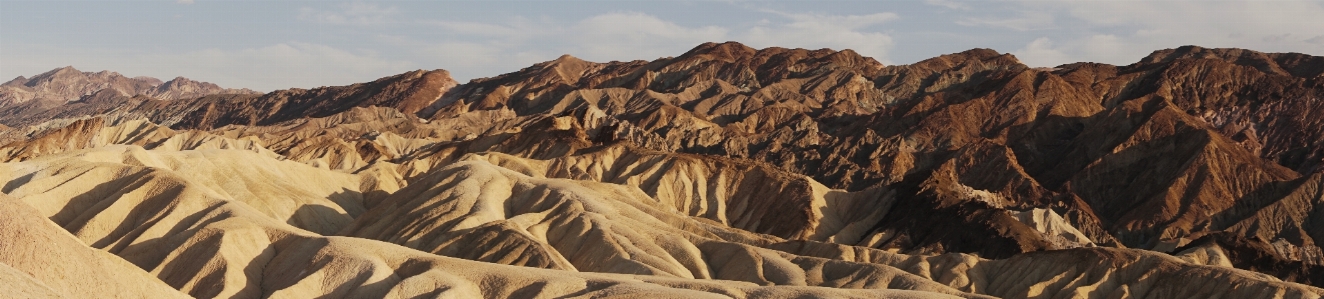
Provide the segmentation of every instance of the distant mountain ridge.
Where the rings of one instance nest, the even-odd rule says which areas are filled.
[[[570,273],[622,274],[683,289],[719,290],[692,283],[761,286],[804,286],[818,296],[834,297],[822,289],[906,289],[972,298],[1090,298],[1242,297],[1320,298],[1324,291],[1324,173],[1324,56],[1189,46],[1155,51],[1129,66],[1079,62],[1050,68],[1030,68],[1012,54],[977,48],[904,65],[886,65],[850,50],[757,48],[729,42],[702,44],[676,57],[597,63],[567,55],[499,76],[458,83],[444,70],[417,70],[347,86],[164,98],[103,88],[46,106],[0,101],[0,174],[11,174],[4,191],[89,243],[125,258],[191,296],[262,293],[299,281],[305,297],[373,297],[439,289],[469,272],[439,266],[453,258]],[[57,71],[4,84],[57,91],[86,90],[74,74]],[[304,253],[274,259],[267,252],[297,252],[294,244],[320,252],[319,260],[371,259],[395,261],[358,264],[303,262]],[[521,297],[501,290],[517,284],[474,284],[489,297]],[[151,81],[122,78],[121,86],[151,85]],[[513,277],[498,266],[490,277]]]
[[[162,100],[172,100],[193,98],[216,94],[261,94],[258,92],[244,88],[237,89],[221,87],[212,83],[196,81],[181,76],[164,82],[156,78],[142,76],[130,78],[113,71],[82,72],[69,65],[36,75],[30,78],[20,76],[0,85],[0,106],[20,109],[9,113],[31,112],[57,106],[103,90],[111,90],[123,95],[130,96],[143,95]]]

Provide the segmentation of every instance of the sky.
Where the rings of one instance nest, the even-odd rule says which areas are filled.
[[[1245,48],[1265,52],[1295,52],[1324,56],[1324,0],[1208,1],[926,0],[904,1],[327,1],[220,1],[198,0],[139,1],[0,1],[0,82],[69,65],[84,71],[112,70],[128,76],[150,76],[167,80],[179,76],[235,88],[249,88],[262,91],[352,84],[419,69],[447,69],[459,82],[511,72],[567,54],[595,62],[647,60],[680,55],[703,42],[737,41],[756,48],[769,47],[851,49],[889,65],[912,63],[936,56],[981,47],[1013,54],[1026,64],[1038,67],[1085,61],[1122,65],[1135,62],[1155,50],[1190,45]]]

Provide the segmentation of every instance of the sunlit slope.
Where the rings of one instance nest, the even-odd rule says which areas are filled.
[[[132,146],[112,146],[74,152],[6,165],[4,170],[17,178],[4,184],[22,203],[37,206],[32,212],[49,218],[91,246],[119,256],[124,265],[137,265],[166,283],[195,297],[312,297],[328,295],[335,297],[406,297],[443,290],[461,296],[507,297],[540,294],[548,296],[626,293],[682,296],[724,294],[736,297],[789,296],[796,293],[824,296],[917,298],[931,295],[882,290],[883,285],[875,285],[874,290],[845,290],[792,287],[806,283],[786,283],[787,287],[765,287],[742,282],[686,279],[672,275],[658,275],[654,278],[532,269],[447,258],[383,242],[353,238],[318,235],[314,230],[332,227],[349,216],[344,207],[360,207],[356,197],[314,200],[293,196],[308,193],[331,197],[337,189],[354,191],[359,182],[356,176],[294,162],[277,160],[246,150],[148,151]],[[932,290],[965,297],[971,296],[913,276],[911,283],[897,285],[901,289]],[[252,195],[254,190],[291,193],[278,201]],[[250,178],[237,178],[212,170],[244,167]],[[300,200],[315,208],[287,209],[280,204]],[[894,270],[881,278],[912,275]],[[490,165],[490,171],[513,173]],[[758,249],[776,257],[774,250]]]

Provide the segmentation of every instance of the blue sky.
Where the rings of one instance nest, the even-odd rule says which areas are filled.
[[[416,69],[448,69],[459,81],[497,75],[568,54],[592,61],[651,59],[678,55],[705,41],[738,41],[754,47],[849,48],[888,64],[907,64],[938,55],[979,47],[1012,53],[1031,66],[1049,66],[1078,61],[1130,64],[1154,50],[1191,44],[1209,47],[1235,47],[1272,52],[1298,52],[1324,56],[1324,0],[1240,1],[970,1],[948,0],[902,1],[207,1],[0,1],[0,82],[20,75],[29,76],[69,64],[83,71],[113,70],[129,76],[151,76],[165,79],[182,76],[232,87],[245,87],[265,91],[292,87],[307,88],[363,82]]]

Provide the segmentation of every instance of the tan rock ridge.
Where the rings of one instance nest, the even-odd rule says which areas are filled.
[[[6,182],[7,190],[41,214],[74,233],[79,239],[145,269],[163,281],[195,297],[265,296],[406,297],[424,293],[492,297],[574,294],[649,293],[682,296],[778,297],[794,295],[862,297],[943,298],[942,293],[969,298],[981,298],[884,266],[859,264],[834,266],[857,276],[850,285],[840,286],[841,281],[825,282],[819,273],[827,259],[797,258],[770,250],[732,243],[737,252],[777,260],[775,286],[762,286],[734,281],[680,279],[664,274],[654,278],[590,273],[537,271],[445,258],[385,243],[355,238],[329,237],[314,233],[335,225],[336,216],[373,219],[412,191],[399,192],[365,216],[354,210],[362,205],[358,181],[351,175],[292,162],[280,162],[246,150],[146,151],[134,146],[111,146],[47,156],[39,159],[5,165],[7,176],[21,179]],[[516,179],[527,177],[483,163],[459,182],[481,182],[487,179],[475,175],[501,175]],[[586,204],[630,207],[629,202],[592,199],[594,190],[574,189],[564,191]],[[627,256],[602,264],[616,272],[666,268],[640,267]],[[727,275],[773,285],[738,265],[728,265]],[[500,200],[482,193],[451,190],[450,194]],[[228,176],[232,167],[249,168],[242,178]],[[609,227],[633,226],[632,221],[618,218]],[[827,283],[846,289],[795,287]],[[405,220],[410,218],[387,217],[366,223],[386,224],[388,219]],[[609,238],[627,238],[632,235],[611,230]],[[302,184],[290,185],[280,177],[299,178]],[[534,189],[563,188],[560,183],[550,183]],[[886,289],[934,291],[939,294],[882,290]],[[575,220],[576,213],[549,216]],[[645,233],[662,227],[634,226]],[[270,198],[278,189],[289,198]],[[319,198],[336,189],[343,190],[325,199]],[[594,257],[588,253],[579,258],[588,261]],[[684,219],[681,214],[671,214],[671,219]],[[591,244],[599,242],[590,238],[581,241]],[[450,168],[464,169],[464,162]],[[455,173],[444,168],[438,174]]]
[[[987,160],[982,156],[969,161],[1005,163],[958,171],[958,183],[996,194],[1008,201],[997,204],[1022,210],[1060,205],[1073,206],[1061,211],[1098,240],[1116,239],[1130,246],[1154,248],[1161,242],[1180,242],[1206,216],[1230,207],[1259,186],[1299,175],[1263,161],[1272,154],[1257,150],[1248,135],[1222,130],[1170,98],[1174,76],[1196,76],[1202,69],[1161,72],[1199,61],[1262,73],[1244,59],[1175,57],[1128,66],[1070,65],[1054,70],[1035,70],[1022,65],[1013,57],[988,50],[973,50],[903,66],[884,67],[856,61],[849,52],[773,49],[755,50],[735,44],[701,46],[681,57],[653,61],[588,64],[564,58],[492,79],[480,79],[459,88],[435,119],[474,109],[510,109],[521,115],[570,114],[581,119],[589,140],[629,140],[646,148],[763,160],[788,171],[808,174],[835,187],[859,190],[880,184],[922,184],[924,174],[936,170],[955,154],[1001,148],[999,158]],[[1280,71],[1275,59],[1264,60],[1267,79],[1296,84],[1241,83],[1223,86],[1242,93],[1261,93],[1279,89],[1299,94],[1319,93],[1312,71],[1312,58],[1281,54],[1253,54],[1279,57],[1294,72]],[[1149,156],[1149,149],[1157,150],[1152,158],[1175,162],[1168,167],[1133,162],[1136,157]],[[1158,185],[1117,188],[1116,183],[1150,176]],[[1316,118],[1290,117],[1275,123],[1290,123],[1293,128],[1312,127],[1298,122]],[[1017,251],[1043,247],[1015,240]],[[1179,211],[1181,206],[1212,207],[1206,211]],[[1308,146],[1292,136],[1273,140]],[[1187,148],[1174,152],[1166,144],[1180,144]],[[1183,194],[1186,190],[1204,190],[1202,194]],[[1189,181],[1208,185],[1188,188]],[[1138,86],[1123,90],[1115,88],[1129,84]],[[1280,101],[1266,95],[1262,101]],[[916,209],[934,210],[931,204]]]
[[[2,191],[18,198],[88,245],[123,258],[176,289],[196,297],[373,297],[420,294],[492,297],[646,292],[743,297],[810,296],[905,297],[920,292],[931,296],[1039,298],[1211,297],[1319,298],[1318,267],[1324,263],[1319,215],[1321,184],[1316,97],[1324,96],[1324,57],[1191,47],[1161,50],[1128,66],[1081,63],[1031,69],[1009,54],[978,48],[905,65],[886,66],[849,50],[757,49],[730,42],[703,44],[679,56],[646,61],[595,63],[567,55],[517,71],[458,85],[444,70],[411,72],[353,85],[165,100],[105,89],[43,111],[0,116],[0,170],[9,177]],[[39,295],[41,281],[10,275],[14,284]]]
[[[109,298],[143,297],[164,298],[189,298],[142,270],[114,255],[88,247],[22,201],[0,194],[0,210],[5,216],[0,218],[0,265],[0,282],[8,296],[27,298],[86,298],[90,297]]]
[[[907,298],[988,298],[977,293],[1002,297],[1105,296],[1202,296],[1215,293],[1292,298],[1317,298],[1322,290],[1232,268],[1189,264],[1163,254],[1131,249],[1081,250],[1021,255],[1005,260],[985,260],[971,255],[912,256],[859,247],[806,241],[788,242],[684,215],[633,186],[533,177],[480,160],[455,163],[431,172],[362,213],[342,233],[400,243],[411,248],[497,263],[533,266],[539,254],[562,262],[543,265],[557,270],[542,270],[458,260],[382,242],[314,233],[334,223],[303,221],[299,219],[334,219],[360,205],[361,185],[351,175],[239,150],[147,151],[135,146],[109,146],[51,155],[25,162],[4,164],[6,191],[51,228],[62,227],[79,239],[145,270],[165,283],[196,298],[314,296],[347,297],[408,297],[420,294],[493,297],[560,296],[570,294],[758,297],[809,296]],[[295,197],[298,190],[315,193],[300,199],[268,198],[274,189]],[[249,167],[244,178],[231,177],[224,169]],[[311,200],[292,213],[286,207],[301,200]],[[1229,285],[1237,288],[1209,289],[1198,285]],[[326,200],[315,194],[340,189]],[[280,177],[296,178],[302,184],[290,185]],[[1162,279],[1179,279],[1189,283],[1170,283]],[[391,215],[408,211],[415,216]]]

